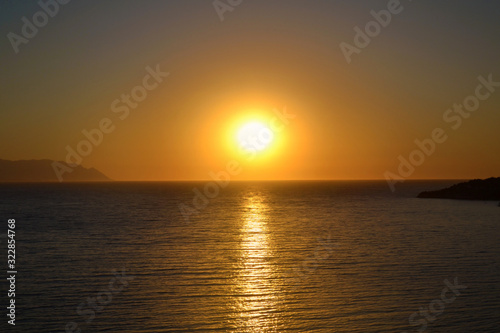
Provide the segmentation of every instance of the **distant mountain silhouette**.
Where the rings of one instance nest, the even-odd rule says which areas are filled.
[[[69,169],[69,167],[63,162],[55,162],[51,160],[24,160],[12,161],[0,159],[0,182],[60,182],[53,167],[53,163],[57,163]],[[112,181],[110,179],[99,171],[93,168],[85,168],[81,166],[71,167],[72,172],[64,172],[62,175],[62,180],[67,182],[82,181]]]
[[[451,187],[435,191],[426,191],[421,193],[416,197],[421,198],[444,198],[449,199],[472,200],[500,200],[500,177],[496,178],[491,178],[483,180],[477,179],[453,185]]]

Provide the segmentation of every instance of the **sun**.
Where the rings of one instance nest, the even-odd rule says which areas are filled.
[[[274,139],[274,133],[269,127],[262,123],[257,121],[252,121],[245,124],[238,130],[237,135],[237,141],[240,147],[245,150],[250,151],[262,151],[270,146]]]

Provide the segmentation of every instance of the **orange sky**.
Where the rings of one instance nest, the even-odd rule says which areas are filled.
[[[489,94],[475,111],[468,112],[456,130],[458,112],[445,116],[446,110],[476,94],[479,75],[500,82],[498,4],[477,5],[462,1],[437,5],[413,3],[405,9],[348,64],[339,46],[342,42],[353,43],[355,26],[362,26],[372,18],[369,11],[385,9],[386,2],[361,2],[349,5],[339,1],[308,3],[297,1],[270,3],[261,1],[245,2],[226,13],[223,23],[210,3],[191,1],[175,3],[123,1],[118,5],[91,2],[68,4],[16,54],[7,38],[3,40],[1,55],[3,59],[0,128],[0,159],[66,159],[68,146],[74,149],[86,138],[82,131],[96,129],[105,118],[114,126],[81,162],[83,166],[96,168],[115,180],[196,180],[209,178],[208,173],[224,170],[228,161],[235,160],[242,164],[242,171],[234,179],[383,179],[387,171],[398,175],[399,155],[408,160],[417,147],[415,140],[431,139],[434,128],[442,128],[448,139],[437,146],[407,178],[480,178],[497,176],[500,169],[499,147],[500,91],[480,90]],[[267,124],[283,109],[294,115],[275,136],[275,145],[250,162],[239,152],[236,132],[240,124],[255,119]],[[40,10],[35,4],[11,4],[2,15],[4,34],[21,31],[21,17]],[[144,99],[132,107],[118,100],[134,91],[137,97],[146,92]],[[154,79],[153,71],[170,74]]]

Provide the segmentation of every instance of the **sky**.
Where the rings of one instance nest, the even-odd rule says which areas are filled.
[[[500,3],[493,1],[444,0],[440,1],[308,1],[290,0],[152,1],[93,1],[13,1],[7,0],[0,3],[1,39],[0,160],[47,159],[78,162],[85,167],[95,167],[114,180],[202,180],[227,169],[228,163],[237,162],[240,167],[233,177],[242,180],[271,179],[462,179],[500,176],[500,83],[500,19]],[[242,151],[237,136],[238,128],[257,120],[272,130],[273,143],[261,152]],[[452,109],[466,103],[468,110]]]

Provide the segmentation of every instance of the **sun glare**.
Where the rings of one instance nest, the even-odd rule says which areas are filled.
[[[245,124],[239,130],[237,134],[237,140],[240,147],[248,151],[261,151],[266,149],[272,142],[274,138],[274,134],[271,129],[267,126],[257,121],[253,121]]]

